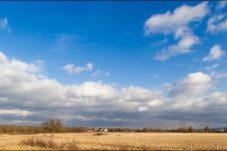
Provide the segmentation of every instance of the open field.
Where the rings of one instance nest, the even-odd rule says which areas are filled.
[[[63,133],[61,134],[55,134],[53,138],[50,137],[50,134],[23,135],[8,135],[4,134],[0,135],[0,150],[44,150],[48,149],[48,148],[36,146],[21,145],[21,141],[24,140],[34,138],[36,139],[51,140],[53,141],[59,146],[63,144],[75,143],[79,150],[96,150],[100,149],[109,150],[172,150],[218,150],[227,150],[227,133],[109,133],[106,135],[93,135],[97,133]],[[50,150],[57,149],[62,149],[58,147],[59,148],[49,148]],[[73,150],[74,148],[70,148]]]

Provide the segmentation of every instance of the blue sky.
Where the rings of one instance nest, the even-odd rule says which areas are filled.
[[[79,2],[0,2],[0,70],[2,74],[0,82],[0,116],[0,123],[25,124],[29,123],[38,124],[43,120],[56,117],[64,119],[64,123],[68,125],[101,126],[114,127],[118,126],[123,127],[151,127],[174,128],[185,125],[212,126],[226,126],[225,118],[220,116],[226,114],[227,102],[227,94],[226,89],[227,75],[226,62],[227,16],[226,11],[227,5],[226,1],[210,2],[202,1],[184,2],[179,1],[171,2],[161,2],[153,1],[135,2],[111,1]]]

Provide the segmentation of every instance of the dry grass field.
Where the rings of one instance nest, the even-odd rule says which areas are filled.
[[[51,150],[55,149],[57,150],[61,149],[76,150],[74,149],[83,150],[227,150],[227,133],[109,133],[106,135],[94,135],[97,133],[64,133],[62,134],[55,134],[54,137],[50,137],[50,134],[24,135],[8,135],[4,134],[0,135],[0,150],[45,150],[49,149]],[[41,147],[38,145],[28,145],[22,144],[23,140],[29,140],[29,139],[51,141],[55,143],[51,148],[45,147]],[[72,147],[66,147],[67,145]]]

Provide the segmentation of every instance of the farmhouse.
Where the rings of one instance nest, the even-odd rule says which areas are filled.
[[[108,132],[108,129],[104,128],[100,128],[96,131],[99,132]]]

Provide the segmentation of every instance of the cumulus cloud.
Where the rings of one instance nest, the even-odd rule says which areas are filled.
[[[129,86],[131,87],[123,88],[122,90],[123,94],[123,98],[126,100],[134,101],[137,100],[146,101],[144,102],[150,101],[158,97],[159,95],[160,97],[161,92],[157,91],[153,91],[139,87]]]
[[[227,5],[227,1],[220,1],[218,2],[217,3],[216,10],[218,10],[222,9]]]
[[[218,59],[224,54],[224,51],[222,51],[221,46],[222,45],[215,44],[210,50],[209,55],[203,58],[203,61],[210,61]]]
[[[207,91],[211,86],[211,77],[208,75],[201,72],[197,72],[195,73],[191,73],[187,75],[187,77],[181,80],[177,81],[177,82],[170,85],[170,96],[173,97],[184,97],[188,98],[196,96],[201,94]]]
[[[203,2],[199,4],[193,7],[194,6],[190,6],[184,5],[175,9],[173,13],[172,13],[169,11],[164,14],[161,14],[153,15],[147,20],[146,21],[144,27],[144,34],[147,35],[148,35],[152,33],[162,33],[166,34],[175,32],[176,30],[177,29],[188,25],[190,22],[195,21],[200,21],[206,16],[209,11],[208,4],[207,2]]]
[[[104,84],[100,82],[85,82],[79,85],[62,85],[57,81],[47,77],[39,78],[39,74],[38,66],[34,64],[30,64],[14,59],[10,59],[1,52],[0,55],[0,68],[1,72],[0,79],[0,107],[0,114],[10,121],[9,116],[13,119],[12,122],[20,116],[27,120],[41,121],[53,117],[64,117],[62,116],[71,117],[73,114],[84,118],[76,118],[75,120],[82,122],[87,122],[90,120],[83,120],[88,119],[92,120],[91,122],[99,121],[100,118],[105,119],[114,116],[113,118],[119,120],[124,112],[138,112],[139,107],[146,106],[146,100],[154,98],[156,93],[151,90],[141,89],[143,88],[132,87],[120,89],[116,89],[112,84]],[[106,113],[111,111],[114,115],[106,115]],[[123,121],[127,119],[127,117],[125,117]],[[108,123],[109,121],[103,120]],[[141,96],[135,96],[139,94]]]
[[[88,63],[88,65],[87,63],[85,67],[76,67],[72,64],[68,64],[63,67],[63,69],[67,71],[68,74],[72,74],[76,73],[76,74],[86,71],[91,71],[93,67],[93,64],[92,63]]]
[[[161,33],[166,35],[169,34],[174,34],[175,39],[180,41],[175,45],[171,45],[167,48],[165,48],[161,51],[159,51],[157,55],[153,59],[160,60],[166,60],[173,56],[180,55],[178,54],[188,53],[191,51],[191,47],[198,43],[199,42],[199,38],[193,34],[192,30],[193,29],[189,28],[190,23],[195,22],[201,22],[202,19],[208,14],[209,10],[207,3],[208,2],[203,2],[195,6],[190,6],[184,5],[175,9],[172,14],[170,11],[169,11],[164,14],[159,14],[153,15],[148,19],[146,21],[144,27],[144,35],[147,36],[153,33]]]
[[[227,15],[226,13],[222,13],[222,10],[225,6],[226,8],[227,2],[225,1],[220,1],[219,3],[218,1],[216,7],[217,13],[214,14],[207,22],[207,29],[206,29],[209,33],[214,34],[216,34],[220,32],[224,32],[227,31]]]
[[[217,34],[219,32],[225,32],[227,29],[227,17],[226,19],[227,15],[225,14],[218,14],[220,15],[215,15],[208,20],[207,25],[207,31],[213,34]]]
[[[56,117],[62,119],[64,123],[68,125],[101,126],[126,126],[139,127],[150,126],[150,123],[156,123],[152,126],[167,128],[174,128],[171,123],[167,124],[166,121],[175,121],[179,124],[184,124],[191,121],[197,121],[197,125],[209,122],[211,117],[217,114],[226,115],[226,110],[219,110],[220,107],[227,108],[227,92],[215,92],[210,94],[205,97],[201,95],[211,87],[211,79],[209,75],[199,72],[189,74],[184,78],[168,85],[167,94],[160,89],[149,89],[136,86],[120,87],[116,87],[112,84],[106,84],[99,82],[88,81],[77,85],[73,84],[69,85],[62,84],[57,81],[47,77],[39,78],[40,73],[38,64],[31,64],[15,59],[11,59],[1,52],[0,55],[0,115],[0,122],[4,124],[40,124],[41,121]],[[225,115],[213,121],[220,125],[226,122]],[[206,112],[207,109],[212,109],[211,115]]]
[[[34,113],[24,110],[17,110],[19,109],[13,110],[1,110],[0,108],[0,115],[3,114],[1,115],[7,114],[5,115],[11,114],[17,116],[27,116],[32,114]]]
[[[166,60],[173,56],[175,56],[179,54],[189,53],[191,50],[190,48],[194,45],[198,43],[199,42],[199,38],[196,36],[189,34],[186,36],[182,37],[180,41],[175,45],[171,45],[167,48],[162,50],[161,52],[157,53],[155,57],[154,58],[154,59],[159,60]]]

